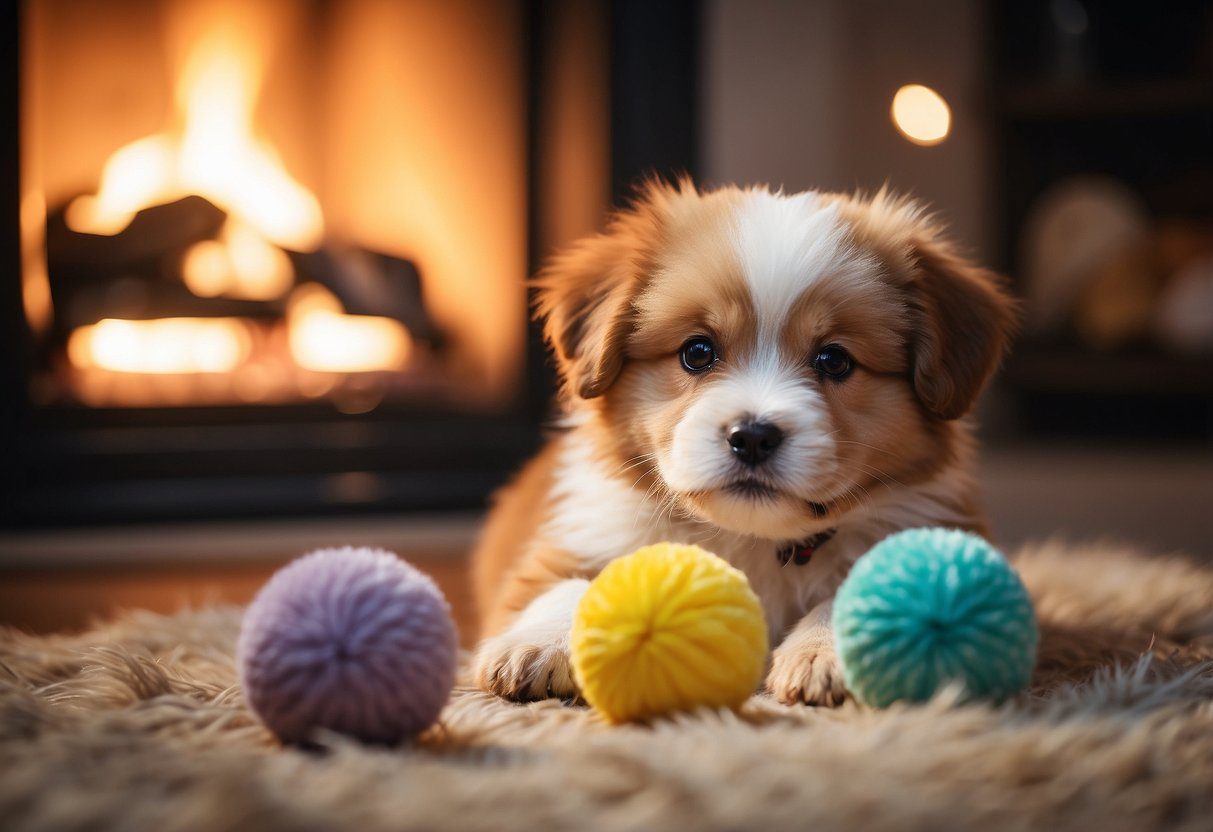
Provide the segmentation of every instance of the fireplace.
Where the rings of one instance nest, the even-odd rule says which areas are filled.
[[[537,442],[552,383],[528,308],[524,279],[543,251],[591,229],[626,181],[642,171],[693,167],[693,118],[677,119],[694,101],[694,3],[647,10],[643,3],[421,2],[235,0],[36,0],[13,10],[4,102],[19,129],[5,141],[6,252],[21,278],[4,287],[3,308],[12,329],[3,368],[9,401],[3,523],[13,526],[197,517],[476,507]]]
[[[501,412],[519,387],[525,331],[525,110],[519,15],[509,4],[328,4],[170,0],[156,4],[41,0],[28,6],[29,119],[28,212],[45,217],[45,274],[35,261],[25,271],[28,318],[39,331],[44,369],[34,383],[44,403],[114,408],[326,402],[342,412],[365,412],[385,402],[416,402]],[[462,38],[479,65],[439,45]]]

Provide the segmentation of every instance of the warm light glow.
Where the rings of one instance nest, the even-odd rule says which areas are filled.
[[[293,298],[288,312],[289,344],[292,357],[299,366],[312,371],[346,373],[398,370],[402,368],[411,350],[411,339],[405,327],[398,321],[386,317],[344,314],[338,300],[320,286],[310,286],[299,289]]]
[[[79,369],[98,368],[115,372],[155,374],[224,373],[234,369],[247,357],[250,347],[250,338],[243,322],[234,318],[164,318],[149,320],[105,319],[93,325],[77,328],[68,339],[68,358]]]
[[[227,28],[200,38],[191,53],[174,91],[182,129],[144,137],[114,152],[104,167],[97,195],[79,197],[68,206],[65,218],[70,228],[83,233],[114,234],[124,230],[138,210],[194,194],[205,197],[227,212],[239,225],[280,246],[301,251],[314,250],[322,241],[323,219],[317,198],[288,174],[273,147],[256,135],[252,121],[260,89],[262,68],[250,34]]]
[[[47,401],[75,401],[95,407],[278,405],[325,398],[344,411],[362,411],[381,401],[429,401],[488,408],[508,403],[517,395],[526,317],[526,55],[518,36],[526,22],[517,5],[454,0],[438,3],[299,3],[288,0],[174,0],[110,12],[105,3],[30,3],[30,73],[23,73],[23,160],[36,176],[22,178],[47,195],[46,205],[30,205],[39,223],[65,209],[72,229],[101,234],[130,234],[129,222],[158,224],[140,211],[197,193],[226,213],[176,248],[171,261],[158,261],[77,300],[69,285],[62,317],[93,314],[68,325],[111,318],[222,314],[240,322],[218,362],[189,358],[206,338],[191,331],[169,348],[158,344],[150,321],[103,322],[74,333],[69,356],[60,346],[38,377]],[[569,115],[567,159],[555,162],[561,190],[588,203],[574,210],[557,198],[558,219],[579,228],[599,214],[604,185],[587,172],[599,161],[592,127],[603,119],[580,69],[557,100],[576,99]],[[410,259],[419,267],[425,317],[443,338],[431,348],[385,309],[410,302],[383,287],[378,268],[395,265],[368,252]],[[25,287],[30,318],[51,322],[49,280]],[[337,251],[331,272],[322,257],[299,259],[294,251],[343,242],[356,252]],[[589,46],[599,31],[587,22],[577,41],[562,40],[564,52]],[[179,283],[164,294],[138,280],[171,274]],[[309,308],[315,278],[333,287]],[[39,236],[29,248],[45,261],[45,239]]]
[[[107,161],[102,171],[101,186],[97,195],[79,197],[68,206],[65,217],[68,226],[77,232],[113,235],[125,229],[136,212],[143,208],[172,201],[189,193],[180,191],[177,173],[178,154],[175,144],[167,135],[159,134],[138,140],[116,151]]]
[[[228,220],[219,239],[200,241],[187,250],[182,265],[182,277],[190,291],[201,298],[222,296],[252,300],[272,300],[283,296],[293,284],[294,274],[290,259],[283,250],[269,243],[252,229],[234,220]]]
[[[220,296],[231,287],[231,266],[225,245],[217,240],[205,240],[191,246],[186,253],[182,265],[182,275],[187,287],[194,294],[200,297],[208,298]]]
[[[45,255],[45,232],[46,202],[42,192],[31,190],[22,198],[20,210],[22,260],[22,296],[26,319],[32,330],[41,334],[50,328],[53,318],[53,307],[49,277],[47,271]]]
[[[446,336],[441,361],[447,378],[474,379],[476,394],[498,402],[517,394],[526,327],[526,295],[520,290],[526,270],[526,143],[525,59],[517,37],[502,37],[503,32],[521,32],[518,4],[446,0],[432,3],[353,2],[328,4],[344,37],[337,40],[327,68],[329,88],[350,93],[331,96],[325,115],[329,144],[327,180],[341,185],[325,191],[325,209],[333,224],[360,246],[415,260],[423,276],[425,309]],[[586,90],[587,99],[600,91]]]
[[[902,134],[912,142],[925,146],[937,145],[946,138],[950,130],[951,116],[948,104],[935,90],[922,85],[912,84],[901,87],[894,96],[891,111],[894,123]]]

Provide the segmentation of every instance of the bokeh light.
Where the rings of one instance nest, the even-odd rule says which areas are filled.
[[[951,122],[950,108],[941,95],[931,88],[917,84],[903,85],[894,96],[891,109],[892,119],[899,131],[911,142],[924,146],[931,146],[942,142],[949,134]]]

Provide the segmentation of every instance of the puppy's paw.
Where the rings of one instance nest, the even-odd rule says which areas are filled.
[[[541,632],[505,632],[482,643],[477,651],[473,667],[475,682],[482,689],[513,701],[532,701],[548,698],[573,698],[579,693],[573,678],[566,638],[560,638]]]
[[[801,704],[825,706],[836,706],[842,704],[849,695],[844,684],[841,665],[832,647],[822,643],[807,643],[803,641],[783,644],[773,652],[771,669],[767,675],[766,688],[783,704]]]

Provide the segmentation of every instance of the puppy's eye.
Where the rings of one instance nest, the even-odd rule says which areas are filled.
[[[688,372],[697,373],[709,369],[717,359],[716,350],[711,341],[702,337],[696,337],[690,339],[683,344],[680,351],[680,358],[683,366]]]
[[[835,379],[845,378],[853,368],[853,360],[849,353],[842,347],[838,345],[828,345],[820,350],[813,361],[813,368],[822,375]]]

